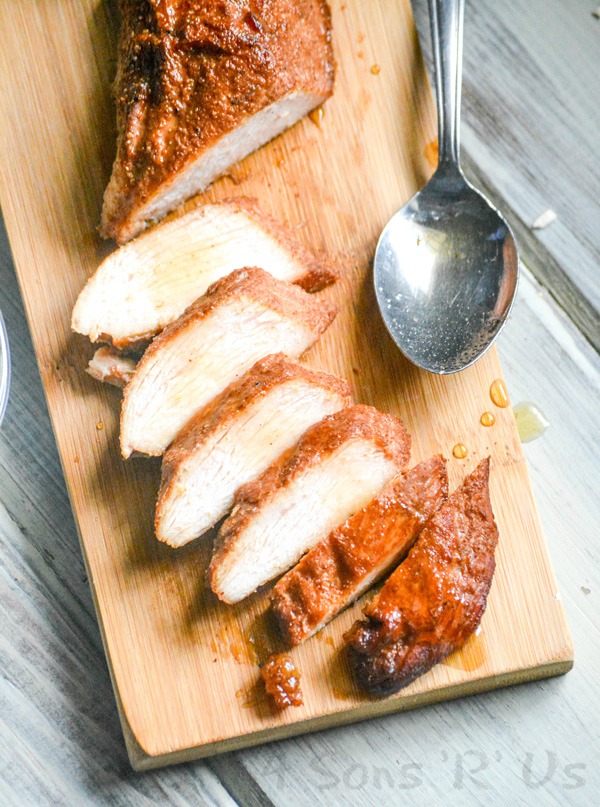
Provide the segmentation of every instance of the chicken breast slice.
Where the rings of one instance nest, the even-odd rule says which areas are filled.
[[[108,346],[103,346],[96,350],[93,357],[88,364],[86,370],[94,379],[123,389],[133,376],[137,365],[137,360],[129,356],[123,355],[118,349]]]
[[[105,341],[121,347],[152,337],[176,319],[215,281],[244,266],[259,266],[277,278],[298,284],[307,291],[317,291],[335,280],[335,274],[326,262],[315,257],[303,247],[293,233],[261,210],[255,200],[242,197],[199,206],[184,215],[167,220],[110,254],[100,265],[81,292],[73,310],[71,325],[73,331],[87,336],[93,341]]]
[[[155,338],[143,356],[130,383],[125,387],[121,417],[121,452],[126,459],[133,451],[155,456],[163,453],[190,418],[243,374],[259,359],[278,350],[295,359],[310,347],[330,324],[337,312],[334,306],[272,276],[258,268],[245,268],[234,272],[218,281],[176,321]]]
[[[233,505],[234,494],[239,487],[257,477],[285,451],[293,446],[307,429],[325,417],[350,405],[352,398],[347,382],[330,374],[313,371],[293,363],[280,353],[260,360],[238,381],[233,383],[215,400],[193,417],[167,450],[162,463],[162,478],[156,510],[155,527],[158,539],[173,546],[180,546],[202,535],[222,518]]]
[[[348,647],[350,664],[358,685],[372,695],[387,696],[406,686],[462,645],[477,628],[485,610],[495,568],[495,549],[499,538],[489,495],[489,458],[480,463],[428,522],[406,559],[387,580],[380,592],[364,609],[366,619],[357,621],[344,637]]]
[[[383,491],[310,550],[295,567],[286,573],[273,588],[272,609],[284,638],[289,645],[297,645],[318,631],[341,610],[359,597],[406,555],[428,519],[447,499],[448,481],[444,458],[437,456],[419,464],[409,472],[393,479]]]
[[[295,447],[285,454],[256,480],[244,486],[236,493],[234,510],[222,526],[217,539],[209,571],[210,586],[221,600],[231,603],[241,600],[260,586],[282,573],[335,527],[366,504],[393,477],[405,467],[410,454],[410,438],[400,419],[382,413],[372,407],[357,405],[327,417],[306,432]]]
[[[332,94],[334,77],[330,11],[325,0],[271,0],[267,3],[244,0],[169,2],[119,0],[121,26],[115,87],[117,103],[117,154],[104,199],[101,232],[106,237],[125,242],[205,188],[237,162],[297,122]]]

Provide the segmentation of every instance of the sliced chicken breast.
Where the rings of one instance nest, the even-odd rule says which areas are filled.
[[[259,266],[277,278],[298,284],[307,291],[317,291],[335,280],[335,274],[324,260],[317,259],[302,246],[291,231],[260,210],[255,200],[242,197],[199,206],[184,215],[166,221],[110,254],[102,263],[81,292],[73,310],[71,326],[74,331],[88,336],[92,341],[106,341],[120,347],[152,337],[173,321],[215,281],[243,266]]]
[[[160,0],[120,0],[121,26],[116,83],[117,115],[117,154],[103,202],[102,235],[125,242],[205,188],[237,162],[285,130],[332,95],[334,74],[330,13],[325,0],[271,0],[267,3],[254,0],[223,0],[219,2]]]
[[[328,416],[305,433],[296,447],[285,454],[256,480],[244,486],[236,493],[234,510],[219,532],[209,572],[210,585],[219,598],[230,603],[240,601],[260,586],[282,573],[335,527],[366,504],[393,477],[405,467],[410,454],[410,438],[400,420],[368,406],[358,405]]]
[[[125,387],[121,419],[121,451],[126,459],[133,451],[151,455],[161,455],[191,417],[249,369],[257,360],[278,350],[295,359],[307,350],[332,321],[336,313],[334,306],[272,276],[258,268],[245,268],[234,272],[218,281],[176,321],[155,338],[143,356],[130,383]]]
[[[297,645],[319,630],[340,611],[367,590],[406,555],[429,517],[440,507],[447,498],[448,481],[444,458],[438,456],[419,464],[405,475],[397,476],[371,501],[328,535],[304,556],[299,563],[279,580],[273,590],[272,609],[284,638],[289,645]]]
[[[495,568],[495,551],[498,533],[489,497],[489,458],[480,463],[428,522],[406,559],[385,583],[381,591],[365,608],[366,619],[358,621],[344,637],[348,645],[350,662],[358,685],[371,694],[379,696],[389,695],[406,686],[462,645],[477,628],[485,610]]]
[[[235,491],[242,485],[257,477],[285,451],[293,446],[308,428],[325,417],[351,404],[351,395],[347,382],[330,374],[315,372],[291,362],[281,353],[260,360],[243,376],[197,414],[178,435],[165,454],[162,466],[162,478],[156,510],[155,525],[157,538],[173,546],[180,546],[203,534],[232,508]]]
[[[86,370],[92,377],[99,381],[121,388],[125,387],[134,375],[137,364],[137,360],[122,353],[118,349],[108,346],[104,346],[97,349]]]

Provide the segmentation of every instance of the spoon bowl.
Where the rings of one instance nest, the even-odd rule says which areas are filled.
[[[431,372],[442,374],[460,371],[476,361],[494,341],[506,319],[513,301],[518,279],[518,254],[512,232],[504,219],[479,192],[470,185],[456,166],[442,165],[423,189],[418,193],[389,221],[380,238],[375,255],[374,277],[377,300],[386,326],[401,351],[414,363]]]
[[[387,329],[401,351],[415,364],[433,373],[444,374],[460,371],[476,361],[490,346],[497,336],[509,313],[517,287],[519,264],[516,244],[508,224],[488,200],[465,179],[459,164],[459,136],[464,0],[429,0],[438,108],[439,154],[438,168],[430,180],[388,223],[379,239],[374,262],[374,280],[377,299]]]

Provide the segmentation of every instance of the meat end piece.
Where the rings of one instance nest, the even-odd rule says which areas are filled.
[[[257,588],[285,571],[335,527],[361,508],[407,465],[410,451],[410,437],[399,419],[368,406],[356,405],[327,417],[306,432],[295,447],[278,459],[256,480],[240,488],[236,493],[234,510],[222,526],[217,539],[209,571],[210,586],[221,600],[231,603],[241,600]]]
[[[97,349],[86,370],[94,379],[120,388],[124,388],[134,375],[137,365],[137,361],[131,357],[124,355],[117,349],[109,346],[105,346]]]
[[[267,4],[246,0],[168,2],[120,0],[121,25],[115,86],[117,107],[117,154],[104,199],[101,229],[103,236],[125,242],[227,173],[229,168],[298,121],[332,94],[334,77],[330,12],[326,0],[271,0]]]
[[[260,360],[241,378],[192,418],[167,450],[162,463],[162,478],[156,510],[155,525],[157,538],[173,546],[180,546],[203,534],[221,519],[232,507],[235,491],[242,485],[257,477],[285,451],[292,447],[306,430],[324,417],[349,406],[352,400],[348,382],[329,374],[313,371],[291,362],[281,353]]]
[[[244,266],[259,266],[276,278],[295,283],[308,291],[318,291],[335,280],[335,275],[326,261],[316,258],[303,247],[291,231],[260,210],[256,200],[242,197],[199,206],[184,215],[165,221],[109,255],[101,264],[81,292],[73,310],[71,326],[74,331],[87,336],[93,341],[105,341],[121,347],[152,337],[176,319],[217,280]]]
[[[366,620],[357,621],[344,638],[348,645],[350,662],[358,685],[371,694],[378,696],[390,695],[409,684],[462,645],[478,626],[485,609],[495,567],[494,553],[499,537],[489,497],[489,458],[482,462],[428,522],[406,559],[385,583],[380,593],[365,609]]]
[[[367,590],[381,577],[404,558],[428,519],[448,498],[448,482],[445,460],[439,455],[419,464],[409,472],[393,479],[380,494],[333,531],[305,555],[296,566],[284,575],[275,586],[271,600],[273,612],[286,642],[293,647],[319,630],[338,613]]]
[[[303,705],[303,698],[300,686],[300,674],[289,654],[272,654],[260,669],[260,676],[264,682],[266,691],[272,698],[275,704],[280,710],[290,706],[297,707]]]
[[[121,419],[121,452],[126,459],[134,451],[150,455],[161,455],[187,422],[230,384],[241,377],[256,361],[276,351],[296,358],[306,351],[328,327],[337,312],[334,306],[272,276],[259,268],[245,268],[234,272],[218,281],[176,321],[155,338],[141,359],[131,382],[125,387]]]

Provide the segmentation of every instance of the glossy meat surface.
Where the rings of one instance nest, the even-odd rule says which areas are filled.
[[[463,644],[478,626],[485,609],[495,567],[494,553],[499,537],[489,497],[489,458],[480,463],[428,522],[406,559],[385,583],[381,591],[365,609],[366,620],[357,621],[345,636],[349,649],[350,662],[358,685],[372,695],[383,696],[392,694],[410,683]]]
[[[293,232],[260,209],[255,199],[239,197],[201,205],[182,215],[168,219],[108,255],[85,285],[73,309],[71,326],[74,331],[88,336],[91,340],[109,342],[119,347],[151,338],[175,320],[217,280],[244,266],[259,266],[274,277],[296,284],[308,291],[317,291],[335,281],[335,275],[326,260],[314,256],[301,244]]]
[[[326,301],[309,294],[297,287],[276,279],[259,268],[244,268],[218,281],[177,320],[154,339],[137,366],[135,374],[125,389],[121,417],[121,451],[126,459],[133,451],[155,456],[161,455],[189,420],[230,384],[237,380],[260,359],[278,350],[293,358],[299,357],[316,341],[335,317],[336,309]]]
[[[260,360],[240,379],[232,384],[217,398],[195,416],[180,433],[165,454],[162,466],[162,480],[156,509],[155,526],[157,538],[173,546],[180,546],[201,535],[223,517],[232,506],[236,490],[258,476],[285,451],[291,448],[306,430],[324,417],[350,405],[352,399],[347,382],[330,374],[313,371],[292,362],[281,353]]]
[[[220,529],[209,572],[212,590],[225,602],[237,602],[265,583],[287,570],[334,528],[364,506],[395,476],[406,467],[410,451],[410,437],[399,419],[364,405],[356,405],[325,418],[306,432],[295,447],[281,457],[257,479],[237,490],[234,510]]]
[[[448,484],[445,462],[442,457],[438,456],[421,463],[407,473],[392,480],[383,491],[307,553],[274,587],[272,598],[272,608],[286,642],[291,645],[299,644],[321,628],[341,610],[357,598],[406,555],[425,523],[447,498]]]

